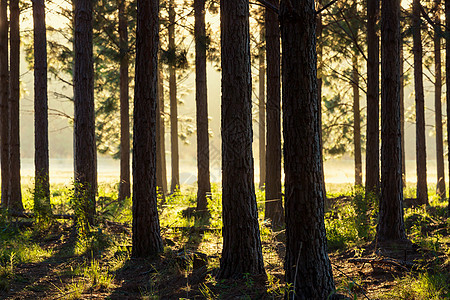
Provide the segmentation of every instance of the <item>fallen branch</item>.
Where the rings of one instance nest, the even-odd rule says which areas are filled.
[[[403,269],[407,271],[411,270],[409,269],[417,268],[417,264],[413,262],[409,261],[400,260],[389,258],[354,258],[347,260],[351,263],[363,263],[363,265],[369,262],[372,266],[377,265],[390,265],[398,267]]]

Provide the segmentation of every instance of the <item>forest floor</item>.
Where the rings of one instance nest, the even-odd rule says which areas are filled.
[[[265,267],[267,276],[253,276],[246,274],[239,280],[216,280],[222,244],[221,231],[220,192],[215,187],[209,208],[212,217],[200,220],[194,216],[195,194],[193,189],[168,197],[160,210],[161,230],[165,247],[164,252],[160,256],[148,259],[131,259],[131,201],[117,202],[113,187],[106,187],[101,190],[102,197],[98,201],[98,225],[82,238],[78,238],[72,220],[54,220],[50,222],[38,222],[32,219],[12,218],[3,212],[0,219],[0,299],[284,299],[284,294],[291,289],[284,284],[283,260],[285,251],[284,240],[284,231],[272,232],[269,225],[261,220],[260,227]],[[328,194],[325,219],[330,256],[337,292],[352,299],[450,299],[450,225],[446,213],[447,209],[446,202],[433,196],[428,207],[417,206],[405,209],[405,222],[410,242],[392,245],[377,245],[373,242],[377,209],[374,201],[358,190]],[[70,190],[60,187],[53,192],[53,212],[71,214]],[[259,214],[263,215],[264,191],[257,191]],[[26,209],[32,210],[30,205],[25,194]]]

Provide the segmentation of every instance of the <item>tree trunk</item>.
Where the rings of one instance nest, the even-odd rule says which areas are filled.
[[[404,67],[403,44],[403,40],[402,38],[400,45],[400,112],[401,140],[401,146],[402,168],[402,184],[405,189],[406,185],[406,164],[405,143],[405,132],[404,127],[405,123],[404,102],[405,97],[404,96]]]
[[[316,25],[314,5],[314,0],[281,0],[280,5],[280,17],[283,54],[282,58],[283,114],[284,151],[285,161],[284,165],[286,177],[285,182],[286,245],[286,256],[285,261],[286,283],[291,284],[296,299],[326,299],[334,291],[334,284],[331,266],[327,252],[327,245],[324,221],[324,203],[321,153],[319,104],[316,65],[317,60],[316,47]],[[291,294],[285,298],[292,298]]]
[[[359,99],[360,95],[359,90],[359,82],[358,63],[358,59],[355,53],[352,58],[352,79],[353,101],[354,131],[354,150],[355,172],[355,186],[362,186],[362,175],[361,140],[361,123],[360,106]]]
[[[400,6],[399,1],[395,0],[382,0],[381,17],[381,63],[381,85],[382,87],[381,100],[381,192],[379,208],[379,219],[377,227],[377,240],[380,241],[406,239],[403,217],[403,208],[402,204],[403,198],[401,171],[402,162],[401,153],[400,112],[400,65],[399,61],[400,53],[400,37],[399,18]]]
[[[249,27],[249,0],[240,0],[232,1],[222,0],[220,4],[221,24],[222,110],[222,124],[221,128],[222,136],[222,180],[223,190],[222,199],[223,209],[222,213],[223,221],[223,248],[218,278],[240,278],[244,273],[257,274],[265,274],[262,255],[254,182],[254,167],[252,151],[252,111],[250,50]]]
[[[366,162],[366,194],[373,194],[378,195],[379,191],[380,178],[379,145],[379,59],[379,39],[377,33],[377,21],[379,13],[379,0],[367,0],[367,43],[368,49],[367,72],[367,123]]]
[[[450,47],[448,39],[446,39],[446,56],[445,60],[446,64],[445,66],[446,86],[446,100],[447,106],[446,108],[447,112],[447,116],[450,116],[450,84],[448,84],[450,81]],[[445,0],[445,20],[446,28],[450,28],[450,0]],[[448,121],[447,122],[447,137],[450,137],[450,125]],[[448,155],[449,171],[449,180],[450,178],[450,155]],[[450,214],[450,194],[449,197],[448,211]],[[448,143],[448,153],[450,153],[450,143]]]
[[[442,105],[441,101],[442,93],[441,48],[440,32],[435,31],[434,34],[435,80],[435,115],[436,137],[436,151],[437,173],[437,193],[442,199],[446,198],[445,176],[444,163],[443,129],[442,128]],[[437,27],[440,28],[440,0],[435,0],[435,15],[434,20]]]
[[[0,5],[0,114],[1,118],[0,127],[0,154],[1,176],[1,203],[2,207],[8,207],[10,175],[9,164],[9,111],[8,107],[9,91],[9,81],[8,58],[8,20],[7,18],[8,0],[1,0]]]
[[[75,166],[75,191],[78,201],[82,201],[82,207],[86,215],[87,221],[91,226],[94,222],[95,210],[95,199],[97,188],[97,170],[95,128],[94,101],[94,81],[93,58],[92,23],[93,12],[92,8],[93,2],[89,0],[78,0],[74,2],[74,12],[75,17],[74,22],[75,33],[74,42],[75,59],[74,68],[74,101],[75,105],[74,116],[74,131],[75,139],[74,144]]]
[[[179,158],[178,135],[177,91],[176,80],[176,76],[175,61],[169,61],[169,74],[170,112],[171,134],[171,165],[172,173],[171,192],[173,193],[180,188],[179,171]],[[175,1],[171,0],[169,4],[169,24],[168,28],[169,38],[169,52],[175,54],[176,49],[175,42],[175,13],[174,2]]]
[[[423,83],[422,58],[423,57],[421,33],[420,31],[421,23],[420,0],[413,0],[413,42],[414,64],[415,99],[416,107],[416,153],[417,175],[417,197],[418,203],[424,204],[428,204],[427,180],[426,176],[427,172],[426,167],[426,151],[425,128],[424,96]]]
[[[157,93],[157,63],[159,32],[158,20],[159,0],[137,0],[137,17],[135,87],[134,108],[133,168],[133,203],[132,208],[133,220],[132,229],[133,233],[132,240],[132,257],[147,257],[163,251],[163,246],[160,231],[157,206],[156,175],[156,111],[158,98]]]
[[[35,0],[33,4],[34,36],[34,93],[35,101],[34,105],[35,113],[35,199],[35,205],[41,205],[42,211],[46,211],[50,212],[51,208],[50,204],[49,163],[49,149],[48,126],[48,100],[47,61],[47,49],[45,13],[45,0]]]
[[[210,179],[209,144],[208,119],[207,90],[206,55],[207,46],[206,41],[205,16],[205,0],[194,0],[195,26],[195,31],[196,53],[195,61],[196,77],[196,102],[197,148],[198,183],[197,204],[197,211],[203,214],[207,214],[207,199],[211,192]]]
[[[10,102],[9,106],[10,118],[10,170],[11,174],[10,181],[10,195],[8,207],[16,211],[23,211],[21,192],[20,161],[20,126],[19,121],[20,109],[19,105],[20,93],[20,43],[19,20],[20,16],[19,5],[19,0],[11,0],[10,5],[10,50],[11,54],[10,73]]]
[[[260,37],[258,53],[259,65],[259,101],[258,105],[259,111],[259,157],[260,177],[260,181],[259,185],[260,189],[264,188],[266,181],[266,119],[265,96],[265,53],[264,49],[265,37],[265,32],[264,23],[260,23]]]
[[[130,138],[129,103],[129,87],[128,80],[129,82],[128,67],[129,63],[128,46],[128,24],[125,0],[118,0],[119,25],[118,32],[119,30],[120,50],[120,121],[121,119],[120,128],[121,132],[120,139],[120,173],[119,196],[119,200],[123,201],[126,198],[130,197]]]
[[[284,220],[281,186],[281,134],[280,105],[281,99],[280,90],[281,86],[280,81],[280,33],[278,15],[270,9],[266,9],[265,17],[266,39],[267,80],[267,99],[266,103],[267,115],[267,126],[266,179],[265,196],[266,194],[265,213],[265,219],[270,219],[272,223],[272,227],[275,229],[282,227]],[[278,8],[278,0],[272,0],[271,3]]]
[[[156,120],[156,126],[157,134],[156,138],[157,146],[157,184],[159,191],[161,195],[161,204],[165,203],[165,196],[167,193],[167,178],[166,171],[165,148],[165,134],[164,111],[164,92],[163,71],[162,66],[159,62],[158,67],[158,98]]]

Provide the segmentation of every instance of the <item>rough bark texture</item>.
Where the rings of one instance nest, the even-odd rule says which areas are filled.
[[[405,99],[404,94],[404,67],[403,44],[403,40],[401,40],[400,45],[400,112],[401,140],[401,146],[402,168],[402,181],[403,187],[406,187],[406,164],[405,143],[405,132],[404,128],[405,122],[404,99]]]
[[[283,54],[282,59],[282,75],[283,97],[282,95],[285,169],[286,178],[285,184],[286,248],[285,269],[286,283],[292,284],[296,299],[326,299],[334,291],[334,284],[331,266],[327,252],[327,244],[324,220],[324,203],[321,153],[319,105],[316,68],[316,25],[314,5],[314,0],[281,0],[280,5],[280,17]],[[290,298],[294,295],[286,295]]]
[[[125,0],[118,0],[119,25],[118,32],[119,30],[120,50],[120,121],[121,119],[120,128],[121,132],[120,139],[120,173],[119,196],[119,200],[123,200],[131,195],[130,186],[130,132],[129,109],[129,87],[128,80],[129,82],[128,67],[129,63],[128,46],[128,29],[127,31],[128,24]]]
[[[76,184],[75,187],[75,193],[83,203],[83,208],[86,214],[88,223],[93,225],[95,213],[95,199],[97,188],[97,169],[96,152],[95,129],[94,100],[94,82],[93,59],[92,21],[93,13],[92,7],[93,2],[89,0],[75,0],[74,5],[75,16],[74,23],[75,32],[74,43],[75,58],[74,77],[74,101],[75,105],[74,116],[74,152],[75,158],[74,175]]]
[[[221,112],[222,156],[222,174],[223,234],[223,247],[218,278],[238,278],[245,273],[256,274],[265,274],[264,269],[260,237],[254,182],[254,165],[252,151],[252,112],[250,53],[249,24],[249,0],[239,0],[233,1],[221,0],[220,4],[221,24],[222,107]]]
[[[436,139],[436,151],[437,173],[437,194],[442,198],[446,198],[445,176],[444,163],[444,150],[443,139],[442,116],[442,104],[441,100],[442,94],[442,75],[441,52],[441,40],[439,32],[435,31],[434,34],[434,48],[435,70],[435,117]],[[440,27],[440,0],[435,0],[435,14],[434,21],[436,26]]]
[[[265,95],[265,75],[266,71],[265,64],[265,53],[264,49],[265,37],[265,32],[264,23],[259,23],[260,31],[260,37],[258,53],[259,67],[259,75],[258,73],[259,83],[258,107],[259,113],[259,156],[260,178],[259,188],[264,188],[266,181],[266,118]]]
[[[206,48],[205,9],[205,0],[194,0],[195,26],[195,31],[196,53],[195,59],[196,79],[196,106],[197,144],[198,187],[197,198],[197,211],[203,213],[207,213],[207,197],[211,194],[210,175],[209,146],[208,117],[207,92],[206,54]]]
[[[19,20],[20,16],[19,5],[19,0],[11,0],[10,5],[10,51],[11,55],[10,60],[10,97],[9,101],[10,123],[10,170],[11,174],[10,181],[10,195],[8,207],[16,211],[20,211],[23,210],[21,191],[20,164],[20,134],[19,113],[20,109],[19,105],[20,91],[20,43]]]
[[[169,62],[169,75],[170,113],[171,135],[171,168],[172,172],[171,189],[171,193],[175,192],[175,190],[180,188],[179,171],[179,158],[178,135],[177,93],[175,61],[171,61],[173,62]],[[169,4],[169,24],[168,28],[169,38],[169,51],[175,52],[175,15],[174,2],[175,1],[171,0]]]
[[[360,99],[359,86],[358,59],[355,53],[352,58],[352,79],[353,101],[353,112],[354,122],[353,126],[354,140],[354,152],[355,174],[355,186],[362,186],[362,165],[361,142],[361,119],[359,97]],[[357,49],[355,49],[356,54]]]
[[[281,98],[280,91],[281,87],[280,80],[280,35],[278,15],[269,9],[266,9],[265,16],[266,40],[267,79],[267,99],[266,103],[267,119],[266,171],[266,180],[265,193],[266,197],[265,210],[265,219],[272,219],[272,227],[276,229],[282,226],[284,222],[284,216],[282,200],[281,183],[281,121],[280,106]],[[278,0],[272,0],[271,3],[278,8]]]
[[[34,35],[34,94],[35,100],[34,104],[35,116],[35,194],[42,199],[35,199],[35,202],[37,204],[36,200],[40,200],[41,204],[46,203],[50,209],[49,160],[48,118],[47,67],[46,29],[45,14],[45,4],[44,0],[34,0],[33,5]]]
[[[157,206],[156,179],[156,110],[158,98],[157,93],[157,76],[159,28],[158,22],[159,0],[137,0],[138,13],[137,20],[136,55],[134,113],[133,166],[133,199],[132,212],[133,216],[132,257],[145,257],[155,255],[163,250],[163,246],[160,231]]]
[[[0,3],[0,114],[1,118],[0,127],[0,154],[1,176],[1,203],[2,207],[8,207],[10,177],[9,162],[9,115],[8,104],[9,92],[8,47],[8,27],[7,12],[8,0],[1,0]]]
[[[367,72],[367,124],[366,133],[367,137],[366,148],[366,193],[378,194],[379,190],[380,178],[379,171],[380,173],[379,136],[379,39],[377,33],[377,21],[379,13],[379,0],[367,0],[367,43],[368,49]]]
[[[400,39],[399,16],[400,7],[399,0],[383,0],[381,10],[381,86],[381,139],[382,143],[381,148],[381,194],[379,208],[379,219],[377,229],[377,239],[380,241],[406,239],[403,217],[403,206],[402,208],[403,195],[401,171],[401,144],[400,121],[400,65],[399,61],[400,53]]]
[[[450,47],[449,42],[450,41],[446,40],[445,55],[446,55],[445,62],[446,62],[445,69],[446,83],[450,83]],[[445,23],[447,28],[450,28],[450,0],[445,0]],[[447,116],[450,116],[450,84],[446,84],[446,101],[447,105],[446,109],[447,113]],[[447,135],[449,138],[450,134],[450,125],[448,121],[447,123]],[[448,210],[450,213],[450,194],[448,200],[449,198]],[[450,143],[448,143],[448,153],[450,153]],[[449,167],[450,165],[450,155],[448,155],[448,159]],[[449,179],[450,177],[450,167],[449,168]]]
[[[423,82],[422,59],[423,55],[421,33],[421,23],[420,0],[413,0],[413,43],[414,65],[414,78],[416,119],[416,156],[417,178],[417,203],[428,204],[427,180],[426,176],[427,172],[426,167],[426,149],[425,128],[424,93]]]

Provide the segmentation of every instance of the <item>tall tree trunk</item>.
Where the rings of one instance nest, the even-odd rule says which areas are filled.
[[[446,45],[445,50],[446,56],[445,60],[446,64],[445,66],[446,86],[446,101],[447,105],[446,109],[447,113],[447,116],[450,116],[450,83],[450,69],[450,44],[447,38],[446,41]],[[446,28],[450,28],[450,0],[445,0],[445,22]],[[450,125],[448,121],[447,122],[447,136],[450,137]],[[449,171],[449,180],[450,178],[450,155],[448,155]],[[450,194],[449,197],[448,211],[450,214]],[[447,146],[448,146],[448,153],[450,153],[450,141]]]
[[[355,53],[352,58],[352,79],[353,101],[354,131],[354,150],[355,172],[355,186],[362,186],[362,175],[361,140],[361,123],[360,106],[359,99],[360,95],[359,90],[359,83],[358,60]]]
[[[206,41],[205,16],[205,0],[194,0],[195,26],[195,31],[196,53],[195,61],[196,71],[196,102],[197,148],[198,185],[197,200],[197,211],[203,214],[207,213],[207,196],[211,193],[210,178],[209,145],[208,118],[207,91],[206,55],[207,44]]]
[[[401,142],[401,146],[402,168],[402,183],[403,187],[406,187],[406,164],[405,141],[405,132],[404,128],[405,122],[404,98],[404,71],[403,38],[400,44],[400,110]]]
[[[10,113],[10,168],[11,175],[10,182],[10,191],[9,208],[18,211],[23,211],[21,192],[20,163],[20,136],[19,113],[20,109],[19,105],[20,93],[20,43],[19,20],[20,16],[19,5],[19,0],[11,0],[10,5],[10,50],[11,54],[10,73],[10,103],[9,107]]]
[[[260,43],[258,51],[259,67],[259,101],[258,105],[259,111],[259,157],[260,177],[260,181],[259,185],[260,189],[264,188],[266,181],[266,118],[265,95],[265,53],[264,49],[265,37],[265,31],[264,24],[262,21],[259,25],[260,29]]]
[[[41,213],[46,211],[51,212],[50,200],[49,167],[49,150],[48,127],[48,118],[47,65],[46,29],[45,14],[45,0],[35,0],[33,4],[34,36],[34,93],[35,101],[34,105],[35,113],[35,199],[35,205],[43,205]]]
[[[435,80],[435,115],[436,137],[436,151],[437,173],[437,194],[442,198],[446,197],[445,179],[444,160],[443,131],[442,126],[442,105],[441,101],[442,93],[442,88],[441,43],[440,34],[438,31],[434,31],[434,36]],[[435,15],[434,20],[437,27],[441,26],[440,25],[440,0],[435,0]]]
[[[379,39],[377,33],[377,21],[379,13],[379,0],[367,0],[367,43],[368,49],[367,72],[367,124],[366,133],[367,137],[366,148],[366,194],[372,193],[378,195],[379,191],[380,177],[379,133],[379,47]]]
[[[177,91],[176,80],[176,70],[175,68],[176,62],[172,60],[169,64],[169,76],[170,112],[171,134],[171,165],[172,173],[171,192],[174,193],[176,189],[180,189],[179,168],[179,158],[178,135]],[[175,14],[174,1],[170,0],[169,5],[169,24],[168,28],[169,38],[169,51],[174,54],[176,53],[175,38]]]
[[[249,26],[249,0],[230,1],[226,0],[220,0],[221,30],[222,102],[221,116],[223,187],[222,201],[223,209],[222,213],[223,221],[223,248],[218,278],[240,278],[244,273],[257,274],[265,274],[262,255],[254,182],[254,165],[252,151],[252,111],[250,49]]]
[[[164,184],[165,169],[165,165],[164,140],[164,123],[161,116],[164,106],[164,90],[162,74],[162,67],[160,63],[158,63],[158,72],[157,77],[158,91],[157,98],[158,96],[156,115],[156,176],[158,196],[161,198],[160,205],[163,205],[165,202],[166,186]]]
[[[413,42],[414,64],[415,99],[416,107],[416,153],[417,175],[417,199],[419,203],[428,204],[427,180],[426,159],[425,119],[424,106],[423,74],[422,67],[422,59],[423,55],[421,33],[421,23],[420,0],[413,0]]]
[[[87,218],[87,222],[92,225],[94,223],[95,209],[95,200],[97,188],[97,170],[95,128],[94,101],[94,81],[93,58],[93,31],[92,22],[93,12],[92,8],[93,2],[89,0],[78,0],[74,2],[74,13],[75,17],[74,22],[75,33],[74,42],[75,61],[74,68],[74,101],[75,105],[74,116],[74,133],[75,137],[74,146],[75,164],[74,169],[75,187],[75,191],[78,201],[82,201],[82,207]]]
[[[128,24],[125,0],[118,0],[119,25],[120,55],[120,117],[121,121],[120,126],[121,133],[120,140],[120,174],[119,197],[119,201],[129,197],[131,193],[130,188],[130,132],[129,109],[129,87],[128,80],[129,82],[128,69],[129,62],[128,47]]]
[[[138,0],[137,5],[138,12],[137,17],[136,58],[134,112],[133,164],[133,201],[132,212],[133,216],[132,257],[145,257],[157,254],[163,250],[163,246],[161,237],[157,206],[156,175],[156,111],[158,98],[157,83],[159,27],[158,22],[159,0]]]
[[[267,117],[267,122],[266,181],[265,193],[266,197],[265,210],[265,219],[271,219],[273,229],[281,228],[284,222],[281,187],[281,122],[280,105],[281,99],[280,90],[281,86],[280,81],[280,33],[278,15],[269,9],[266,9],[265,16],[266,40],[267,79],[267,99],[266,103]],[[271,0],[272,4],[278,7],[278,0]]]
[[[7,16],[8,0],[1,0],[0,3],[0,114],[1,118],[0,127],[0,154],[1,176],[1,203],[2,207],[8,207],[10,175],[9,164],[9,111],[8,107],[9,91],[9,81],[8,58],[8,21]]]
[[[381,139],[382,143],[381,148],[381,192],[379,208],[379,215],[377,229],[377,240],[381,241],[406,239],[403,216],[403,194],[401,172],[402,161],[401,154],[400,111],[400,65],[399,61],[400,53],[400,33],[399,22],[400,4],[398,0],[383,0],[381,10],[381,88]]]
[[[158,99],[156,119],[157,121],[156,127],[157,131],[157,185],[161,194],[162,199],[162,203],[164,203],[167,192],[167,178],[166,169],[165,146],[165,133],[164,110],[164,86],[163,71],[162,66],[159,62],[158,67]]]
[[[282,58],[283,114],[284,151],[285,161],[284,165],[286,177],[285,182],[286,245],[286,256],[285,261],[286,283],[291,284],[296,299],[327,299],[334,289],[334,284],[331,266],[327,252],[327,245],[324,221],[324,203],[321,153],[319,105],[316,64],[316,25],[314,5],[314,0],[281,0],[280,5],[280,17],[283,54]],[[292,294],[285,297],[291,298]]]

